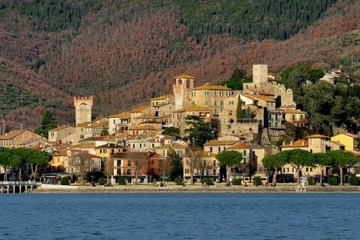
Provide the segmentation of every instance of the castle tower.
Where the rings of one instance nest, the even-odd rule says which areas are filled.
[[[179,75],[173,78],[175,78],[175,83],[173,86],[173,93],[175,97],[175,108],[176,110],[184,108],[186,106],[190,105],[189,98],[191,92],[194,87],[194,79],[196,78],[190,75]]]
[[[75,115],[76,120],[75,124],[77,125],[86,122],[90,122],[92,117],[92,113],[93,97],[91,96],[89,97],[74,97],[74,105],[76,110]]]
[[[264,64],[259,64],[257,65],[253,65],[253,83],[257,85],[255,86],[260,86],[261,83],[264,83],[268,81],[268,65]]]

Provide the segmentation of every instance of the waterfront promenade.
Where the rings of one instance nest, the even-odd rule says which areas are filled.
[[[165,187],[155,186],[152,184],[143,184],[115,185],[110,187],[100,186],[93,187],[89,185],[82,186],[76,185],[65,186],[61,185],[43,184],[36,189],[33,193],[208,193],[262,193],[297,193],[298,188],[296,184],[279,184],[275,187],[261,186],[257,187],[253,185],[243,186],[227,186],[223,183],[219,183],[212,186],[203,186],[200,184],[181,186],[171,183],[167,183]],[[306,193],[339,193],[343,192],[360,193],[360,186],[352,186],[348,185],[340,186],[328,186],[322,187],[318,185],[312,185],[310,186],[306,186]]]

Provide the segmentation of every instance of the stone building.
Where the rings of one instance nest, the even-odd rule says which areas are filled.
[[[89,97],[74,97],[75,114],[75,118],[76,120],[75,125],[77,125],[86,122],[91,122],[92,120],[92,115],[93,97],[91,96]]]

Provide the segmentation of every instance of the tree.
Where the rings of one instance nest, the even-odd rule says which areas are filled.
[[[52,113],[48,111],[44,112],[43,114],[41,123],[41,127],[35,130],[36,133],[45,137],[48,138],[48,131],[56,127],[58,123],[56,121]]]
[[[79,152],[74,154],[71,159],[71,165],[74,166],[77,171],[79,175],[79,179],[81,184],[84,185],[85,183],[85,177],[87,172],[89,172],[92,164],[91,163],[91,159],[90,155],[86,152],[82,151]]]
[[[174,180],[175,178],[183,175],[183,166],[181,157],[172,149],[170,149],[168,153],[168,158],[171,164],[170,177],[170,178]]]
[[[9,168],[11,164],[10,162],[12,154],[11,155],[11,150],[6,148],[0,148],[0,165],[3,167],[4,171],[4,181],[7,181],[7,174],[8,168]]]
[[[201,155],[202,157],[202,152],[200,148],[188,148],[184,158],[187,165],[189,167],[190,179],[191,184],[194,184],[194,180],[193,177],[195,169],[199,169],[201,165],[201,159],[202,161]]]
[[[352,153],[344,151],[338,150],[334,150],[332,151],[328,151],[327,153],[330,157],[334,163],[335,165],[339,167],[340,175],[340,184],[342,185],[344,184],[343,179],[343,168],[352,166],[353,165],[357,162],[357,159]]]
[[[42,151],[37,151],[28,149],[27,161],[30,165],[33,178],[36,179],[37,175],[38,166],[41,165],[47,164],[51,158],[51,156],[49,153]]]
[[[314,165],[313,158],[311,158],[310,154],[308,151],[300,149],[295,149],[293,150],[285,151],[287,154],[287,162],[296,167],[298,176],[297,183],[300,184],[300,172],[302,167],[307,166],[312,166]]]
[[[265,168],[267,168],[269,171],[272,167],[273,169],[273,177],[272,182],[275,183],[276,183],[276,176],[279,169],[280,168],[285,165],[286,161],[286,157],[284,157],[284,152],[279,152],[279,153],[271,155],[265,156],[262,162]]]
[[[312,155],[314,159],[314,162],[319,165],[320,170],[321,169],[320,180],[320,184],[322,187],[323,183],[323,167],[325,167],[333,164],[332,159],[329,155],[330,154],[322,153],[316,153],[312,154]]]
[[[200,118],[201,117],[191,115],[186,117],[185,124],[189,126],[189,128],[185,130],[186,135],[187,133],[187,137],[191,142],[191,143],[195,145],[193,147],[197,148],[198,147],[202,148],[203,146],[207,141],[215,138],[213,130],[210,123],[206,122]]]
[[[243,113],[242,106],[242,102],[240,98],[240,96],[238,96],[238,98],[236,113],[236,118],[237,122],[240,122],[241,118],[242,120]]]
[[[139,183],[138,182],[138,176],[139,176],[142,169],[147,165],[147,161],[149,157],[149,153],[147,152],[127,152],[126,154],[128,158],[128,159],[134,167],[135,173],[135,184]]]
[[[170,175],[171,169],[172,171],[172,166],[171,162],[169,158],[162,158],[164,159],[159,159],[159,171],[161,179],[163,180]]]
[[[237,165],[239,165],[242,160],[242,154],[238,152],[233,150],[227,151],[226,150],[217,154],[215,157],[219,162],[221,166],[226,166],[227,176],[227,183],[230,184],[231,171],[230,171],[232,166]]]
[[[167,127],[169,128],[165,128],[162,132],[163,135],[173,136],[175,139],[179,138],[180,134],[180,129],[175,127]]]
[[[110,185],[111,184],[110,180],[110,176],[113,175],[114,167],[114,159],[110,157],[107,157],[105,160],[104,165],[105,163],[105,173],[107,180],[106,185]]]

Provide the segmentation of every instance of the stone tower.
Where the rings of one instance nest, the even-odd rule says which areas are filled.
[[[259,86],[263,83],[264,83],[268,81],[268,65],[264,64],[259,64],[257,65],[253,65],[253,83],[257,85],[255,86]]]
[[[175,97],[175,108],[176,110],[184,108],[186,106],[190,105],[189,98],[191,92],[194,87],[194,79],[196,78],[190,75],[180,75],[175,77],[175,83],[173,86],[173,93]]]
[[[74,123],[77,125],[86,122],[90,122],[92,117],[92,113],[93,97],[91,96],[89,97],[74,97],[74,105],[76,110],[75,115],[76,122]]]

